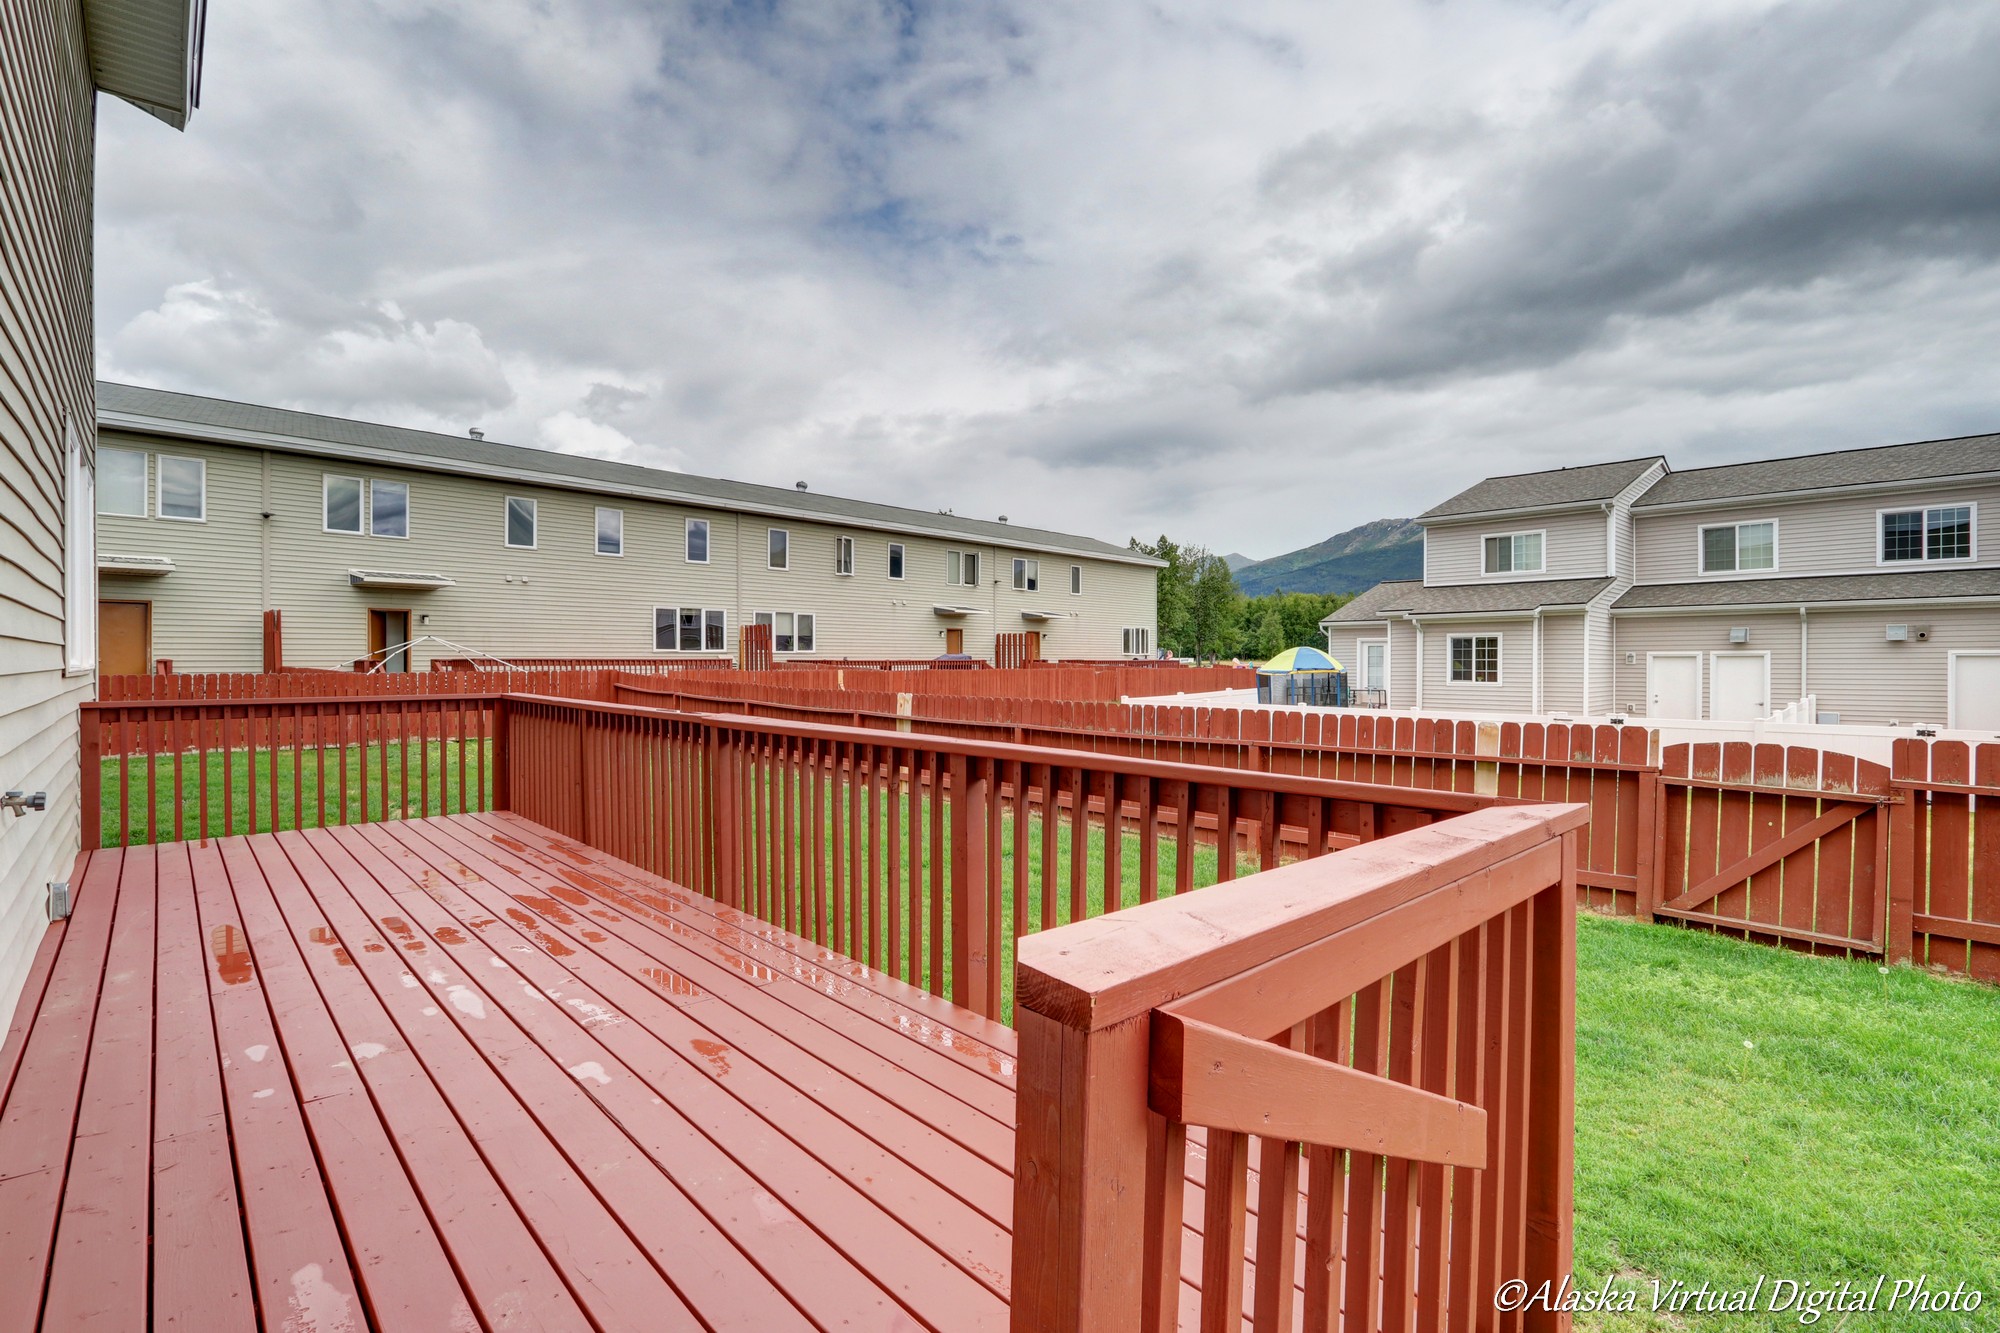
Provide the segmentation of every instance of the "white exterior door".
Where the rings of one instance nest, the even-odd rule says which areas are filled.
[[[1701,659],[1698,653],[1679,654],[1649,654],[1647,666],[1648,680],[1648,718],[1693,719],[1700,717],[1700,689]]]
[[[1950,655],[1949,727],[2000,732],[2000,653],[1984,652],[1955,652]]]
[[[1385,639],[1359,642],[1361,687],[1373,690],[1385,690],[1387,685],[1386,665],[1387,645]]]
[[[1710,717],[1714,720],[1760,720],[1771,714],[1769,694],[1769,653],[1713,653],[1711,657],[1711,684]]]

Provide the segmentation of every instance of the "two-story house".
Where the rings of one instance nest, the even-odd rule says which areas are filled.
[[[1985,540],[1980,521],[2000,504],[2000,437],[1989,434],[1673,472],[1659,459],[1488,479],[1427,513],[1424,581],[1380,585],[1326,620],[1330,646],[1367,686],[1378,674],[1390,708],[1739,720],[1761,718],[1810,695],[1827,720],[2000,729],[2000,541]],[[1585,492],[1600,492],[1601,522],[1584,524]],[[1602,561],[1594,582],[1582,574]]]
[[[501,443],[103,382],[98,385],[97,553],[104,671],[142,672],[162,657],[184,671],[256,671],[263,663],[263,612],[281,611],[285,665],[328,668],[372,655],[393,670],[424,669],[435,656],[729,658],[745,624],[769,625],[779,659],[993,657],[998,634],[1024,635],[1031,654],[1051,659],[1145,657],[1152,651],[1159,561],[1112,543],[1015,524],[663,470]]]

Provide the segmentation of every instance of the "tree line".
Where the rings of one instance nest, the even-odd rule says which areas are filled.
[[[1238,659],[1262,662],[1291,646],[1326,646],[1319,621],[1350,599],[1351,595],[1280,592],[1254,598],[1243,596],[1225,560],[1204,547],[1177,543],[1162,535],[1155,543],[1131,539],[1129,548],[1166,562],[1158,574],[1157,634],[1159,646],[1175,656],[1199,660]]]

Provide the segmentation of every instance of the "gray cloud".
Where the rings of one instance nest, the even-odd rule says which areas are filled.
[[[115,377],[560,448],[1118,537],[1167,530],[1221,548],[1273,553],[1371,518],[1415,511],[1478,474],[1663,449],[1688,463],[1991,429],[2000,413],[1984,350],[2000,331],[2000,12],[1978,0],[1524,4],[1147,3],[635,3],[616,0],[368,0],[336,9],[242,0],[212,13],[205,105],[184,140],[114,102],[103,105],[98,274],[100,368]]]

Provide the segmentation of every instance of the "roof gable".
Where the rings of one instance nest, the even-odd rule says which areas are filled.
[[[1503,511],[1541,509],[1609,502],[1656,466],[1664,465],[1664,458],[1656,456],[1487,478],[1420,515],[1419,520],[1464,517]]]

